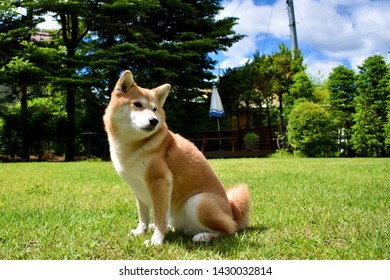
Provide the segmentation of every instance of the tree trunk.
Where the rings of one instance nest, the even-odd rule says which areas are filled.
[[[246,120],[245,129],[247,129],[247,130],[252,127],[252,125],[250,121],[251,115],[250,105],[249,101],[245,101],[246,107]]]
[[[66,88],[67,116],[67,131],[66,148],[65,161],[75,161],[75,149],[76,127],[75,104],[76,87],[75,87],[74,83],[69,83]],[[72,47],[68,46],[67,51],[67,61],[66,63],[70,74],[75,71],[76,66],[74,62],[76,50]]]
[[[283,136],[285,133],[284,115],[283,104],[283,93],[280,93],[279,96],[279,104],[280,120],[280,134]]]
[[[23,161],[29,161],[30,157],[29,150],[29,139],[28,126],[29,128],[28,119],[28,105],[27,86],[23,86],[21,89],[21,122],[22,152],[21,156]],[[29,30],[33,29],[32,19],[33,21],[33,9],[29,8],[27,10],[27,17],[29,20],[28,26]],[[29,32],[26,39],[29,42],[31,42],[32,36],[30,32]]]
[[[27,161],[28,161],[30,157],[29,152],[29,145],[28,124],[28,114],[27,93],[27,87],[25,86],[21,88],[21,128],[22,152],[21,156],[22,160]]]
[[[70,85],[67,88],[67,134],[66,145],[67,147],[65,156],[65,160],[68,161],[74,161],[75,159],[75,140],[76,134],[75,101],[75,88]]]
[[[274,150],[272,138],[272,134],[271,119],[269,106],[269,102],[266,102],[267,121],[268,131],[269,137],[270,149],[273,150]]]
[[[79,31],[79,20],[77,12],[67,14],[64,12],[60,13],[60,17],[62,29],[62,35],[67,51],[67,56],[66,64],[68,71],[69,75],[73,75],[76,70],[76,64],[75,60],[76,54],[76,49],[78,45],[87,32],[87,28],[80,36]],[[75,96],[77,91],[76,86],[74,82],[70,82],[66,88],[67,116],[67,127],[66,148],[65,161],[75,161],[75,156],[76,121],[75,112]]]

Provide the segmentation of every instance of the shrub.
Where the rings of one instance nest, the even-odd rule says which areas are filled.
[[[294,106],[289,117],[288,130],[289,143],[293,148],[295,152],[302,154],[305,156],[312,157],[327,156],[334,155],[334,149],[335,145],[333,128],[330,114],[321,106],[312,102],[305,101]]]
[[[64,132],[65,112],[62,110],[61,103],[50,98],[36,98],[28,103],[28,137],[29,149],[31,153],[37,155],[40,160],[46,152],[52,152],[56,153],[61,149],[61,145],[65,136]],[[9,154],[13,160],[17,154],[21,155],[21,115],[20,110],[21,104],[19,103],[5,107],[0,117],[0,153]]]
[[[249,133],[246,133],[243,139],[246,141],[250,141],[255,142],[259,140],[260,138],[256,133],[252,132],[247,132]]]

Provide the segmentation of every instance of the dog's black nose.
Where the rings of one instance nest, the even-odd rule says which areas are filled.
[[[154,127],[157,126],[158,122],[159,123],[158,119],[154,118],[150,118],[149,121],[150,126]]]

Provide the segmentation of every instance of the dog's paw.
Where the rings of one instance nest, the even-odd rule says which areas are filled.
[[[175,232],[175,228],[171,225],[168,225],[167,228],[168,232],[169,231]],[[152,223],[149,225],[149,230],[153,230],[155,229],[155,225],[156,224]]]
[[[164,233],[163,235],[160,231],[156,230],[155,230],[152,236],[151,243],[155,246],[162,245],[164,238]]]
[[[167,228],[168,231],[175,232],[175,229],[172,225],[168,225]],[[149,226],[149,230],[154,230],[155,228],[155,224],[153,223],[152,222]]]
[[[151,240],[145,240],[144,243],[147,247],[152,246],[159,246],[163,244],[164,236],[162,233],[156,230],[153,234]]]
[[[169,230],[167,231],[175,232],[176,231],[174,227],[172,225],[168,225],[167,229]]]
[[[131,230],[130,234],[128,235],[131,235],[136,236],[141,235],[145,233],[145,231],[140,230],[137,228],[138,229]]]
[[[133,235],[138,236],[143,234],[147,232],[148,228],[149,227],[145,224],[139,224],[136,229],[132,230],[131,231],[131,235]]]
[[[194,242],[208,242],[212,239],[218,236],[219,234],[220,233],[216,233],[202,232],[203,233],[199,233],[194,236],[193,239]]]

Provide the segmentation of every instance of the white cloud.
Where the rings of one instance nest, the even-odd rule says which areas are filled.
[[[59,29],[60,27],[60,26],[56,20],[52,17],[53,16],[49,14],[43,17],[45,21],[39,24],[38,27],[39,29],[44,30],[50,30]]]
[[[371,1],[367,0],[294,0],[295,16],[297,24],[298,44],[305,57],[305,63],[308,67],[308,72],[317,76],[319,70],[321,74],[326,75],[337,65],[342,64],[355,68],[362,63],[364,59],[373,54],[381,54],[389,59],[390,41],[390,1],[386,0]],[[220,68],[239,66],[250,58],[256,50],[268,52],[274,52],[278,43],[285,43],[290,46],[288,19],[285,0],[270,1],[233,0],[224,2],[225,9],[221,12],[220,17],[234,16],[239,18],[238,23],[234,28],[237,33],[246,35],[247,37],[234,45],[227,51],[222,53],[223,57],[220,61]],[[270,42],[263,42],[266,36]],[[263,46],[273,46],[271,50]]]
[[[332,70],[334,68],[342,63],[337,61],[331,60],[321,60],[315,57],[311,56],[306,56],[304,59],[304,64],[308,66],[307,67],[306,71],[312,76],[318,78],[325,79]]]
[[[226,58],[220,65],[221,68],[233,67],[245,63],[258,48],[258,38],[259,34],[266,33],[267,23],[272,8],[269,6],[256,6],[252,1],[248,0],[238,1],[234,0],[229,2],[229,4],[225,3],[226,7],[219,15],[220,18],[229,17],[231,16],[239,18],[238,23],[234,28],[237,33],[245,35],[246,37],[234,45],[227,51],[222,53]]]

